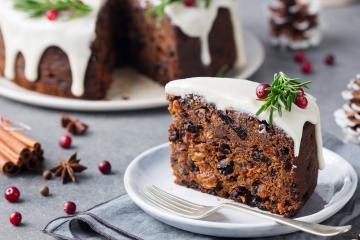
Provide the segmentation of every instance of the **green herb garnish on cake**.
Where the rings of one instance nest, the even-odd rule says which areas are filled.
[[[51,21],[56,20],[60,13],[66,12],[70,18],[76,17],[84,15],[88,13],[92,10],[90,6],[86,4],[79,0],[15,0],[14,5],[16,9],[28,12],[31,17],[38,17],[45,16]]]
[[[157,20],[159,23],[164,19],[165,15],[165,10],[167,6],[172,4],[176,2],[181,2],[187,7],[195,7],[199,5],[201,3],[200,2],[204,1],[205,3],[206,8],[208,8],[210,5],[212,0],[161,0],[161,3],[151,7],[149,10],[149,14],[152,16],[158,17],[157,18]]]
[[[260,84],[256,89],[256,94],[259,101],[263,101],[264,103],[261,108],[257,111],[256,115],[259,115],[265,111],[269,111],[268,123],[272,126],[274,112],[278,112],[279,116],[281,117],[284,110],[290,112],[291,112],[293,103],[300,108],[304,109],[308,106],[308,101],[305,94],[304,89],[308,87],[311,82],[309,81],[303,83],[299,82],[297,78],[290,78],[282,72],[280,72],[275,74],[271,85],[267,84]]]

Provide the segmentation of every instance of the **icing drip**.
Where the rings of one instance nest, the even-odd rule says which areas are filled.
[[[86,15],[75,19],[59,19],[54,22],[48,20],[45,16],[40,18],[30,18],[27,13],[14,9],[12,0],[0,0],[0,28],[2,32],[5,48],[5,77],[12,79],[15,77],[15,62],[19,53],[23,54],[25,61],[25,76],[30,81],[36,81],[38,78],[38,69],[41,58],[46,49],[53,46],[58,47],[65,52],[68,57],[72,73],[72,83],[71,90],[74,96],[81,96],[84,92],[84,84],[85,76],[89,60],[91,56],[91,44],[95,38],[95,32],[97,17],[98,13],[105,1],[103,0],[84,0],[83,2],[91,6],[93,10]]]
[[[207,9],[205,5],[205,1],[201,1],[198,7],[187,7],[181,2],[175,2],[167,6],[166,7],[165,12],[173,24],[181,29],[183,33],[190,37],[199,38],[201,42],[201,59],[204,66],[211,65],[211,58],[208,38],[218,14],[219,8],[225,8],[229,10],[232,18],[233,30],[237,47],[237,58],[236,67],[242,67],[246,62],[245,50],[242,37],[243,36],[240,15],[240,3],[236,0],[213,0]],[[150,2],[153,6],[159,4],[160,0],[142,0],[141,5],[145,8]]]
[[[258,101],[255,94],[258,83],[245,80],[222,78],[190,78],[188,79],[172,81],[166,85],[166,94],[176,96],[184,97],[185,95],[192,94],[204,97],[207,102],[215,104],[218,109],[223,110],[232,110],[246,112],[255,116],[256,112],[261,106],[263,102]],[[315,125],[316,129],[316,137],[318,153],[319,166],[320,170],[324,168],[324,163],[322,147],[322,139],[320,121],[320,112],[315,98],[307,94],[308,101],[309,101],[307,109],[301,109],[295,105],[293,107],[291,112],[283,112],[283,116],[279,117],[276,113],[273,120],[275,126],[283,130],[287,135],[293,139],[294,145],[295,156],[299,156],[300,147],[303,131],[303,127],[306,122],[309,122]],[[265,120],[268,119],[268,112],[265,112],[257,117],[261,120]]]

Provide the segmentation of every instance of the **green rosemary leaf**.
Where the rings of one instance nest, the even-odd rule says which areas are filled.
[[[225,66],[222,66],[216,74],[215,76],[218,77],[225,77],[226,73],[227,72],[229,68],[228,65],[223,65]]]
[[[165,16],[165,10],[167,6],[172,4],[176,2],[182,2],[185,0],[160,0],[162,1],[158,4],[153,6],[148,10],[148,14],[157,18],[157,25],[160,25],[163,20]],[[196,3],[199,1],[205,1],[205,5],[207,9],[210,5],[212,1],[213,0],[197,0]]]
[[[263,112],[268,108],[268,103],[266,103],[263,105],[262,106],[257,112],[256,115],[259,115]]]
[[[268,124],[272,125],[275,111],[280,115],[280,118],[283,114],[284,110],[290,112],[291,112],[293,103],[294,104],[297,96],[303,92],[298,89],[301,88],[308,88],[311,82],[309,81],[301,83],[298,78],[290,78],[283,73],[283,72],[275,73],[272,83],[271,87],[267,90],[271,91],[265,99],[261,99],[264,103],[257,112],[256,115],[259,115],[265,111],[269,111]]]
[[[205,0],[205,6],[208,8],[210,6],[211,2],[211,0]]]
[[[80,16],[86,14],[92,10],[90,6],[85,4],[79,0],[58,0],[54,1],[44,0],[14,0],[14,7],[19,10],[24,11],[29,13],[30,17],[40,17],[45,15],[48,10],[55,10],[60,12],[64,11],[68,12],[70,17],[75,17]]]

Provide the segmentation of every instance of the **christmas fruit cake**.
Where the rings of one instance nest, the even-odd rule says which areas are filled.
[[[302,207],[312,194],[317,184],[318,169],[324,168],[319,110],[315,100],[312,96],[305,94],[303,89],[308,86],[309,82],[301,83],[294,79],[290,79],[282,73],[277,73],[271,85],[236,79],[221,79],[206,77],[172,81],[165,86],[172,120],[169,130],[169,137],[171,152],[171,165],[178,184],[204,192],[233,200],[286,216],[292,216]]]
[[[71,98],[96,99],[104,99],[112,81],[112,71],[116,68],[130,65],[143,74],[163,84],[175,79],[196,76],[214,76],[218,73],[241,67],[245,62],[238,2],[233,0],[182,0],[81,0],[0,0],[0,74],[25,88],[47,94]]]

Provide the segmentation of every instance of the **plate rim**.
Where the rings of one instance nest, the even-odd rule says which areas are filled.
[[[70,99],[49,95],[25,89],[9,80],[0,76],[0,81],[8,81],[5,83],[0,85],[0,96],[18,102],[29,105],[52,109],[85,112],[105,112],[109,111],[114,112],[151,109],[163,107],[166,107],[167,103],[165,97],[129,100],[94,100]],[[238,73],[234,73],[234,78],[248,78],[256,72],[262,65],[265,59],[265,48],[259,37],[250,30],[244,30],[244,43],[252,41],[256,45],[257,53],[256,61],[246,66]],[[8,87],[9,83],[14,86]],[[245,50],[247,49],[247,45],[245,45]]]
[[[190,225],[193,227],[198,227],[213,228],[229,230],[236,228],[254,228],[258,227],[265,228],[277,226],[281,226],[274,222],[269,222],[261,223],[261,225],[257,224],[230,223],[218,222],[204,221],[184,218],[157,208],[148,204],[139,197],[135,190],[132,187],[130,183],[131,174],[137,163],[141,161],[146,156],[161,149],[169,146],[169,143],[167,142],[148,149],[137,156],[129,165],[126,170],[123,178],[125,189],[131,199],[136,205],[156,219],[158,219],[165,224],[169,224],[161,219],[163,219],[184,225]],[[353,182],[351,187],[345,196],[341,198],[341,200],[334,203],[328,208],[319,211],[310,215],[297,218],[294,218],[297,220],[315,223],[319,223],[333,216],[347,204],[353,196],[356,190],[358,182],[358,177],[356,172],[352,165],[344,158],[335,152],[327,148],[323,147],[324,151],[336,156],[343,162],[348,170],[352,174],[349,176]],[[298,230],[289,228],[288,230],[280,234],[295,232]],[[269,237],[273,235],[265,235]],[[323,213],[319,216],[317,215]]]

